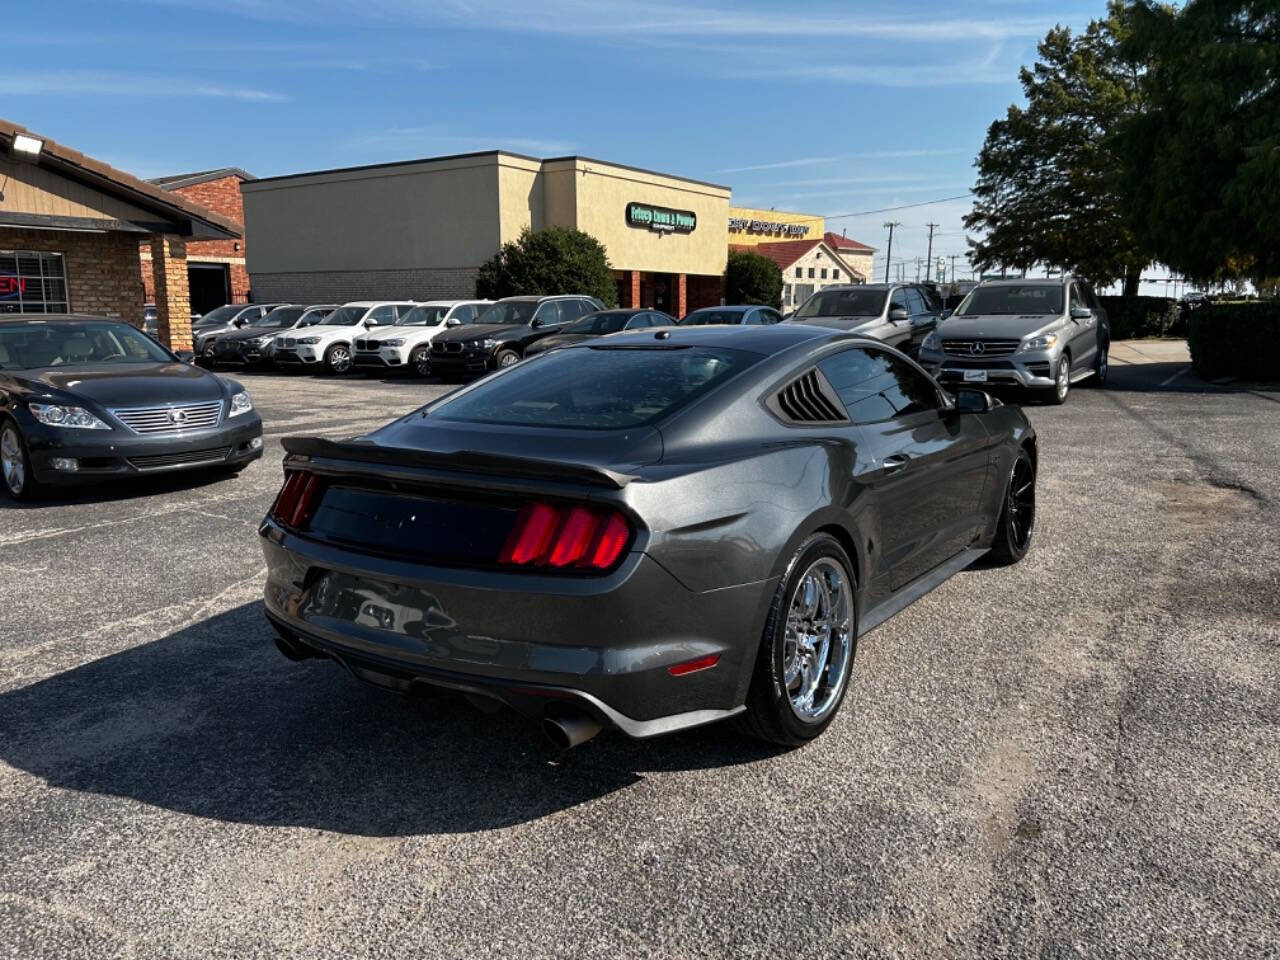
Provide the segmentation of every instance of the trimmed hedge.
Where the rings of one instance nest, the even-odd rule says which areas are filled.
[[[1116,296],[1101,296],[1100,301],[1107,312],[1112,340],[1139,338],[1180,337],[1186,335],[1186,328],[1176,301],[1166,297],[1143,296],[1122,297]]]
[[[1192,311],[1190,318],[1189,343],[1193,366],[1199,375],[1208,378],[1233,376],[1244,380],[1263,381],[1280,381],[1280,300],[1228,303],[1211,303]]]

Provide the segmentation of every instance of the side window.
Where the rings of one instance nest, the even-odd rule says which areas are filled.
[[[920,288],[920,292],[924,299],[927,308],[929,312],[941,312],[943,306],[941,298],[933,288],[925,286]]]
[[[1081,284],[1072,282],[1070,290],[1070,306],[1073,307],[1079,305],[1091,310],[1093,306],[1083,290]]]
[[[928,312],[924,299],[916,288],[907,288],[905,291],[908,307],[908,313],[912,316],[916,316],[924,314]]]
[[[904,288],[898,288],[893,291],[889,306],[890,310],[895,309],[902,309],[907,310],[908,314],[911,312],[908,305]]]
[[[366,325],[371,325],[368,321],[376,321],[380,325],[385,325],[393,323],[396,315],[394,305],[387,304],[372,309],[368,314],[366,320]]]
[[[799,266],[794,268],[794,274],[796,278],[803,278],[803,268]]]
[[[932,382],[903,359],[883,351],[854,348],[834,355],[819,362],[818,366],[836,391],[854,423],[873,423],[938,409],[942,404]]]
[[[782,318],[781,314],[774,310],[766,308],[760,311],[764,317],[764,322],[768,324],[773,324],[781,322]]]
[[[401,318],[409,312],[416,305],[412,304],[399,304],[395,306],[395,314],[397,319]]]
[[[764,323],[762,311],[758,309],[753,309],[745,312],[742,322],[745,325],[760,325]]]
[[[537,310],[536,317],[541,321],[543,325],[551,325],[560,323],[563,319],[560,301],[549,301],[542,304]]]
[[[454,315],[461,323],[470,323],[478,314],[478,309],[475,305],[467,304],[459,306]]]

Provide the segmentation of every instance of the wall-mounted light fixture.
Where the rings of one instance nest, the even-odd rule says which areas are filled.
[[[41,139],[24,134],[18,133],[13,136],[11,147],[14,154],[24,159],[32,161],[38,160],[42,152],[44,143]]]

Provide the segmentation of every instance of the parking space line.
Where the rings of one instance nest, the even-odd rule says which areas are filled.
[[[1183,368],[1176,372],[1165,380],[1158,386],[1163,387],[1167,386],[1191,368],[1189,366]]]

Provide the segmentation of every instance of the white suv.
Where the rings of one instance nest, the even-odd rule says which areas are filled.
[[[275,364],[287,367],[322,368],[330,372],[340,374],[351,370],[353,341],[363,336],[366,330],[377,326],[394,324],[400,316],[409,312],[416,304],[411,301],[359,301],[346,304],[333,311],[321,324],[297,330],[276,338],[273,354]]]
[[[399,317],[394,326],[369,331],[355,339],[354,365],[368,371],[394,369],[408,369],[419,377],[430,373],[430,342],[435,335],[446,328],[472,322],[478,314],[492,302],[487,300],[433,300],[421,303]]]

